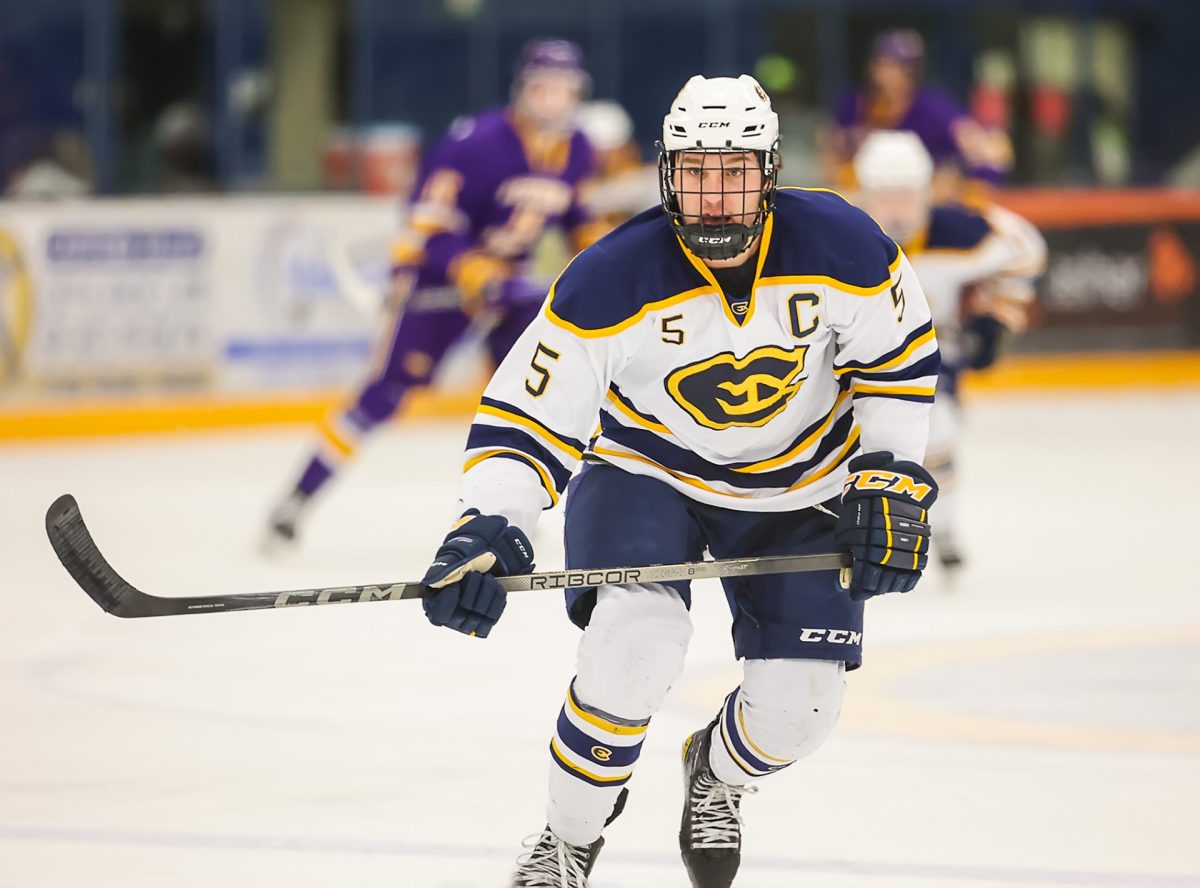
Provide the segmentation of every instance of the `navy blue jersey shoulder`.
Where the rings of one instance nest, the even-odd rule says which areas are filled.
[[[978,246],[992,231],[991,225],[983,215],[969,208],[955,204],[942,204],[934,207],[930,214],[927,237],[924,246],[925,250],[971,250]]]
[[[871,217],[834,192],[821,190],[781,189],[777,195],[771,241],[762,272],[762,277],[807,276],[823,276],[855,288],[878,289],[890,280],[891,270],[899,255],[899,248],[880,228]]]
[[[584,330],[595,331],[614,327],[635,316],[647,305],[705,285],[704,278],[688,263],[667,217],[660,207],[652,207],[632,217],[582,252],[568,265],[555,284],[549,307],[557,318]]]

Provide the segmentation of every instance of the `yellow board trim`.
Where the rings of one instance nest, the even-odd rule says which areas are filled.
[[[1015,355],[1006,358],[986,372],[966,374],[962,387],[969,393],[1013,390],[1026,391],[1050,391],[1062,389],[1096,389],[1152,387],[1170,388],[1191,387],[1200,384],[1200,351],[1175,351],[1171,352],[1131,352],[1107,354]]]
[[[608,733],[624,736],[635,736],[646,732],[648,725],[627,725],[619,724],[603,718],[596,714],[583,709],[574,701],[573,694],[568,693],[567,704],[575,715],[589,724]]]
[[[182,397],[157,400],[95,401],[11,404],[0,410],[0,442],[109,436],[292,425],[313,425],[345,404],[345,393],[311,393],[289,398]],[[962,385],[967,396],[1019,395],[1024,396],[1051,395],[1065,391],[1106,393],[1114,389],[1200,389],[1200,352],[1175,351],[1171,352],[1039,356],[1014,354],[986,372],[968,374]],[[476,412],[484,382],[458,392],[414,391],[407,396],[401,412],[402,422],[448,418],[467,419]]]
[[[345,406],[345,393],[289,398],[177,398],[149,401],[140,400],[101,402],[89,401],[34,405],[22,409],[0,410],[0,441],[84,437],[206,430],[278,425],[316,425],[331,413]],[[404,420],[470,416],[479,402],[480,388],[449,394],[417,390],[407,396],[402,412]]]
[[[548,429],[535,421],[518,414],[488,405],[481,404],[478,408],[478,413],[494,416],[522,426],[532,431],[537,435],[577,460],[582,459],[582,452],[559,438]]]
[[[547,471],[531,455],[515,449],[505,448],[494,448],[470,458],[465,463],[463,469],[464,474],[472,468],[487,459],[502,454],[511,454],[516,456],[535,470],[540,478],[544,489],[550,498],[552,506],[557,505],[559,498],[554,485]]]

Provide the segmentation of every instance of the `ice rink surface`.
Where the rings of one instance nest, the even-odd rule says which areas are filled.
[[[75,493],[101,547],[129,581],[154,594],[202,594],[417,579],[453,516],[464,423],[398,425],[379,437],[315,512],[304,547],[284,563],[262,560],[256,550],[266,508],[291,480],[308,438],[301,428],[0,446],[0,885],[9,888],[263,888],[479,888],[504,885],[523,837],[542,829],[548,739],[570,676],[577,636],[554,595],[516,594],[494,637],[484,642],[429,627],[414,602],[123,621],[104,614],[66,577],[43,536],[44,509],[59,492]],[[864,668],[850,676],[846,712],[832,739],[814,756],[767,781],[747,803],[742,888],[984,888],[988,886],[1200,886],[1200,593],[1197,442],[1200,438],[1200,391],[991,397],[972,406],[961,474],[968,568],[951,584],[934,569],[915,593],[869,604]],[[625,814],[611,827],[592,882],[595,888],[685,888],[677,850],[680,741],[707,720],[737,679],[723,598],[715,588],[697,589],[696,633],[685,676],[651,726]],[[551,513],[534,537],[541,569],[560,566],[559,517]]]

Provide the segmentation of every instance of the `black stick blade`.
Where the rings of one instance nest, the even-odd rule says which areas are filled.
[[[121,617],[144,616],[137,604],[145,596],[116,573],[100,552],[83,520],[77,503],[73,496],[65,494],[56,499],[47,510],[46,529],[50,542],[62,564],[81,588],[106,612]]]

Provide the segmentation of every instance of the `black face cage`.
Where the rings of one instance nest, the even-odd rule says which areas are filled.
[[[677,160],[681,154],[726,154],[739,149],[733,148],[694,148],[669,150],[659,141],[659,177],[660,201],[676,232],[690,250],[701,259],[720,260],[732,258],[743,252],[755,237],[762,233],[767,216],[774,210],[778,169],[780,165],[778,143],[769,150],[740,149],[749,150],[756,158],[763,173],[763,187],[754,197],[759,209],[748,226],[735,221],[704,225],[703,221],[687,222],[684,218],[672,180],[677,169]],[[732,193],[744,196],[749,192],[728,191],[722,175],[722,197]]]

